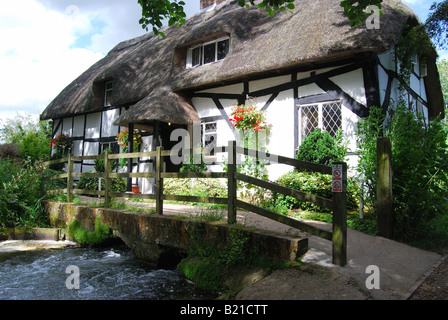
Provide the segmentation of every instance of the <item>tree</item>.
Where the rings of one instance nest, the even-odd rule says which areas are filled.
[[[444,0],[443,2],[439,3],[433,3],[430,8],[430,12],[426,21],[425,26],[427,31],[430,36],[439,47],[447,49],[448,47],[448,0]]]
[[[29,157],[32,162],[39,160],[43,160],[49,156],[51,148],[50,143],[51,129],[47,122],[45,121],[40,122],[33,119],[31,115],[18,115],[13,119],[9,119],[5,121],[0,129],[1,138],[4,142],[17,144],[21,150],[19,157],[25,159]]]
[[[440,77],[441,87],[442,85],[442,91],[445,103],[445,107],[447,107],[448,101],[448,61],[446,60],[440,60],[437,64],[438,69]]]

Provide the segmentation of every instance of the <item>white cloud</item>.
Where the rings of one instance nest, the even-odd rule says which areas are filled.
[[[103,57],[102,53],[86,49],[73,47],[77,34],[86,34],[92,28],[89,15],[82,15],[70,16],[65,13],[47,9],[43,5],[32,0],[24,0],[20,1],[0,1],[0,60],[0,69],[2,73],[0,80],[0,118],[15,116],[16,111],[21,111],[33,114],[43,111],[47,104],[68,84],[91,65]]]

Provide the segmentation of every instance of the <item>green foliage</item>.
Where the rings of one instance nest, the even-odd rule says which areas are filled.
[[[207,290],[213,291],[217,291],[222,288],[223,282],[222,270],[219,265],[215,261],[208,259],[197,259],[193,260],[187,259],[183,259],[178,265],[177,267],[180,272],[184,274],[186,278],[191,280],[201,288]]]
[[[67,181],[66,177],[61,179],[56,179],[45,181],[43,184],[45,188],[45,190],[52,190],[63,189],[67,187]],[[43,170],[42,177],[50,177],[56,175],[62,174],[67,172],[60,170],[56,170],[48,168],[48,169]]]
[[[383,125],[386,120],[386,116],[383,112],[381,108],[372,107],[370,110],[370,116],[362,119],[357,123],[357,145],[359,152],[358,165],[356,169],[358,173],[358,178],[363,186],[363,195],[365,198],[365,203],[375,208],[376,202],[376,183],[377,179],[376,172],[376,148],[377,138],[382,137],[384,129]]]
[[[333,195],[332,190],[332,177],[329,175],[325,175],[320,173],[292,171],[281,176],[276,182],[277,184],[311,194],[331,199]],[[273,193],[271,197],[266,204],[280,208],[285,207],[288,209],[292,209],[325,212],[330,212],[331,210],[309,202],[302,201],[292,197],[277,193]],[[349,178],[347,184],[347,207],[350,211],[358,207],[358,200],[359,189],[357,184],[354,180]],[[283,210],[279,213],[286,213],[286,210]]]
[[[394,236],[398,239],[407,241],[418,237],[427,231],[428,223],[435,217],[445,215],[447,211],[448,165],[448,157],[447,132],[441,120],[437,119],[427,124],[421,116],[417,116],[400,104],[393,111],[384,133],[391,138],[392,154],[393,188],[394,230]],[[367,168],[366,181],[367,193],[366,202],[375,208],[376,181],[375,176],[376,159],[373,155],[376,150],[376,137],[380,135],[381,128],[379,120],[383,119],[379,110],[372,109],[371,116],[361,121],[357,132],[363,137],[369,137],[360,148],[360,170]]]
[[[409,83],[411,74],[414,69],[415,61],[415,57],[429,56],[434,48],[433,44],[426,31],[425,27],[421,25],[413,27],[408,27],[408,29],[398,40],[396,44],[395,54],[395,58],[399,65],[398,72],[400,77],[408,83]],[[405,93],[405,97],[401,99],[406,99],[407,95]],[[400,88],[403,92],[405,91]],[[400,87],[402,86],[400,82]]]
[[[99,178],[91,177],[81,177],[79,181],[76,186],[77,189],[91,190],[95,191],[98,190],[98,182]],[[124,178],[116,178],[114,179],[110,179],[111,181],[111,190],[114,192],[125,192],[127,188],[127,180]],[[105,190],[105,186],[104,179],[101,179],[101,190]]]
[[[185,155],[185,159],[180,169],[179,170],[180,173],[195,173],[206,172],[207,168],[206,164],[204,160],[204,155],[202,154],[194,154],[192,153],[186,156]],[[198,159],[200,159],[200,163],[198,163]]]
[[[96,172],[98,172],[103,173],[105,170],[104,164],[104,160],[102,159],[96,159],[94,162],[94,167]],[[118,166],[118,161],[116,160],[112,160],[111,163],[111,171],[114,171]],[[105,148],[101,153],[100,155],[104,155],[107,152],[112,153],[112,150],[109,148]]]
[[[18,145],[20,149],[19,157],[25,159],[29,158],[33,162],[41,160],[45,160],[49,156],[51,147],[50,144],[51,128],[46,121],[39,122],[34,120],[31,115],[18,115],[13,119],[9,119],[4,123],[2,124],[2,128],[0,129],[1,137],[6,143],[13,143]]]
[[[448,60],[442,59],[444,60],[439,60],[437,63],[440,79],[442,90],[443,96],[445,103],[445,107],[447,107],[448,101]],[[445,113],[448,114],[448,110],[446,110]]]
[[[311,162],[329,166],[336,161],[343,161],[347,154],[347,146],[343,142],[342,130],[338,130],[335,137],[333,137],[326,131],[321,131],[321,129],[317,128],[304,139],[298,150],[296,157],[299,160]]]
[[[339,130],[334,138],[326,131],[321,131],[321,129],[315,129],[310,135],[306,137],[299,148],[296,158],[300,160],[325,165],[330,165],[336,161],[343,161],[347,154],[347,145],[343,142],[342,131]],[[280,185],[329,199],[333,197],[332,188],[332,176],[319,173],[303,171],[298,168],[283,175],[277,179],[276,183]],[[266,201],[264,206],[279,213],[287,214],[288,209],[295,209],[311,211],[329,212],[330,209],[319,206],[310,202],[302,201],[295,198],[274,192]],[[357,184],[354,180],[349,178],[347,182],[347,209],[355,209],[358,205],[357,199],[359,191]]]
[[[98,215],[95,219],[95,228],[93,232],[88,231],[81,225],[77,219],[72,220],[68,227],[68,234],[78,243],[83,246],[97,246],[102,244],[111,238],[112,234],[111,230],[108,226],[101,224]]]
[[[168,178],[164,180],[164,194],[185,195],[198,196],[221,197],[227,197],[227,188],[224,181],[217,179],[208,179],[204,178],[192,179],[172,179]]]
[[[448,42],[448,1],[444,0],[444,1],[437,3],[435,2],[431,5],[429,14],[425,23],[426,29],[429,35],[435,42],[439,47],[446,49]]]
[[[174,25],[178,27],[185,22],[186,15],[183,8],[185,2],[181,1],[177,2],[177,1],[170,2],[169,0],[138,0],[138,2],[142,8],[142,18],[138,21],[147,32],[150,24],[153,27],[152,30],[155,35],[159,35],[163,38],[166,37],[164,33],[159,31],[160,28],[162,28],[162,20],[168,19],[168,25],[170,26]]]
[[[370,13],[366,13],[365,9],[371,5],[374,5],[381,9],[381,4],[383,0],[344,0],[340,2],[340,6],[344,8],[344,14],[348,17],[351,27],[358,27],[365,22]]]
[[[30,160],[18,162],[8,159],[4,159],[0,161],[0,227],[29,227],[46,226],[48,222],[41,203],[44,198],[42,183],[42,176],[43,168],[38,162],[32,164]]]

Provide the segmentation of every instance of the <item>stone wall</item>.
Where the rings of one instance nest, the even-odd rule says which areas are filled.
[[[224,222],[205,222],[194,219],[177,217],[176,215],[160,215],[145,213],[136,213],[119,210],[99,208],[54,202],[46,202],[45,206],[50,216],[50,222],[53,227],[66,228],[73,219],[77,219],[87,230],[94,231],[95,216],[99,216],[101,223],[110,227],[139,258],[151,264],[159,265],[162,259],[167,255],[173,256],[185,254],[189,248],[200,241],[218,248],[224,248],[227,244],[229,238],[230,230],[237,228],[249,239],[249,251],[258,252],[270,257],[275,261],[294,261],[303,255],[308,250],[308,243],[307,239],[293,237],[276,233],[245,228],[235,225],[230,225]]]

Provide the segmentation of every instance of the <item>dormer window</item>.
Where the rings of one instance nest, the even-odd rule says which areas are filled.
[[[229,37],[224,37],[226,38],[221,38],[211,41],[197,45],[188,49],[187,56],[187,68],[190,68],[210,63],[221,60],[225,58],[229,51]]]
[[[112,81],[108,81],[105,83],[104,100],[104,106],[111,106],[111,98],[112,94],[113,82]]]

